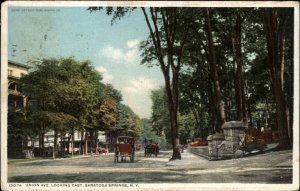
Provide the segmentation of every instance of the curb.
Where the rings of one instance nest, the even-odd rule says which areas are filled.
[[[91,156],[81,156],[77,157],[63,158],[58,158],[52,159],[54,158],[45,159],[37,160],[29,161],[15,162],[19,164],[26,163],[31,163],[44,162],[64,160],[80,159],[85,158],[96,157],[100,157],[100,155],[95,155]],[[9,160],[6,161],[9,162]],[[12,160],[14,160],[13,158]]]

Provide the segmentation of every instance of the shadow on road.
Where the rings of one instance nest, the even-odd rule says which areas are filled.
[[[262,176],[266,171],[257,171],[256,173],[250,172],[237,173],[233,172],[231,174],[225,173],[219,173],[217,177],[214,173],[202,174],[201,176],[189,174],[185,171],[173,171],[160,172],[156,171],[157,172],[118,172],[120,173],[112,172],[96,172],[78,173],[64,174],[58,175],[48,174],[32,176],[16,176],[7,179],[9,183],[15,182],[22,183],[84,183],[84,182],[88,183],[92,182],[97,183],[228,183],[232,183],[236,182],[243,183],[267,183],[288,184],[292,183],[292,178],[290,170],[283,171],[281,170],[269,172],[273,174],[272,178]]]

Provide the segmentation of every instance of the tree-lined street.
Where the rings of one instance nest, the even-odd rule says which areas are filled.
[[[300,164],[294,151],[299,137],[294,131],[298,126],[294,113],[299,111],[297,107],[299,95],[293,93],[298,87],[295,74],[294,32],[298,29],[294,21],[298,13],[299,4],[279,6],[229,7],[188,6],[174,2],[174,6],[158,6],[149,2],[149,6],[102,5],[68,6],[45,7],[41,9],[11,4],[5,7],[9,20],[7,53],[8,61],[8,95],[7,122],[1,131],[7,132],[7,159],[8,183],[194,183],[217,183],[294,184],[293,168]],[[130,158],[123,162],[125,156]]]
[[[157,158],[153,157],[144,157],[142,152],[136,153],[135,162],[114,163],[112,154],[90,157],[67,159],[45,160],[41,161],[17,163],[9,164],[8,177],[8,182],[31,183],[47,182],[56,183],[78,183],[87,182],[108,183],[112,182],[117,183],[291,183],[292,179],[292,154],[291,150],[277,152],[271,152],[259,155],[256,155],[238,159],[217,161],[209,161],[201,157],[186,152],[182,153],[183,160],[169,161],[172,151],[166,151],[160,153]]]

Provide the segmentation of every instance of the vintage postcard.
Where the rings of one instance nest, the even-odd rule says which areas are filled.
[[[180,190],[297,190],[299,185],[299,3],[295,1],[223,1],[23,1],[7,1],[1,4],[1,190],[9,191],[20,190]]]

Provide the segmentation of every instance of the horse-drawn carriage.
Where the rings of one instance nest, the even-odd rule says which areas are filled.
[[[154,154],[156,158],[159,152],[159,148],[157,144],[151,143],[146,146],[145,147],[145,157],[148,156],[152,156],[150,155]]]
[[[115,149],[114,163],[115,162],[119,162],[119,158],[122,162],[126,161],[126,158],[129,158],[130,160],[130,162],[134,162],[135,146],[135,141],[133,137],[127,136],[119,136],[117,139],[117,143]]]

